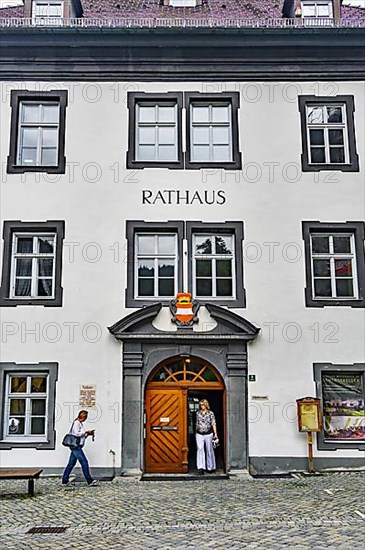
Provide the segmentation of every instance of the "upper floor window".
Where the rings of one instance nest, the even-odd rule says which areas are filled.
[[[67,91],[55,91],[38,93],[29,91],[13,91],[11,95],[12,116],[11,123],[10,150],[8,160],[8,173],[13,173],[31,171],[44,171],[54,173],[64,173],[65,169],[64,147],[65,135],[65,113],[67,102]]]
[[[353,115],[354,111],[354,102],[352,96],[323,97],[307,96],[299,96],[299,107],[301,115],[303,151],[302,162],[303,171],[327,170],[358,171],[358,157],[356,151],[356,146]]]
[[[331,0],[325,1],[326,0],[318,1],[306,0],[302,0],[301,4],[302,12],[302,16],[305,18],[333,18],[333,8]]]
[[[63,1],[51,0],[33,0],[32,5],[32,18],[33,24],[38,25],[60,25],[62,22],[64,6]]]
[[[26,223],[5,221],[4,226],[4,246],[2,283],[0,295],[0,305],[5,306],[30,305],[39,305],[62,306],[61,270],[62,250],[62,241],[64,233],[64,222],[60,221],[48,222],[32,222]]]
[[[365,287],[364,224],[360,222],[334,223],[330,224],[315,222],[303,222],[303,236],[305,241],[307,286],[306,291],[306,306],[317,306],[321,307],[329,305],[360,307],[365,307]]]
[[[225,297],[234,298],[235,290],[234,286],[235,278],[234,267],[235,269],[234,239],[233,234],[209,234],[199,233],[193,235],[193,248],[194,252],[193,275],[193,295],[198,298],[202,297],[206,298],[210,297],[214,298]]]
[[[130,114],[129,129],[129,149],[127,155],[127,168],[162,167],[180,169],[198,169],[210,167],[230,169],[241,169],[241,155],[239,151],[238,120],[239,94],[235,92],[218,94],[180,93],[152,94],[153,93],[128,93],[128,105]],[[185,128],[182,124],[182,111],[186,108]],[[186,152],[183,152],[183,137],[186,143]]]

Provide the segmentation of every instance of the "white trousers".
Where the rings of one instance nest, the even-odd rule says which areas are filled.
[[[196,435],[197,455],[197,469],[216,470],[216,464],[214,451],[212,443],[213,439],[213,434],[202,435],[197,433]]]

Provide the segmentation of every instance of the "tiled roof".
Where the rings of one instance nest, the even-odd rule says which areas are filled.
[[[82,0],[84,18],[96,18],[101,19],[118,18],[179,18],[200,19],[209,17],[213,19],[261,19],[282,18],[282,0],[203,0],[203,4],[194,8],[183,7],[179,8],[170,6],[161,5],[160,0]],[[360,8],[342,6],[341,11],[341,18],[354,18],[365,17],[365,11]],[[0,18],[23,17],[23,11],[22,7],[0,9]]]

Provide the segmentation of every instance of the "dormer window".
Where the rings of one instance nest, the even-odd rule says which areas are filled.
[[[333,8],[331,0],[326,1],[326,0],[319,1],[307,0],[303,0],[301,3],[302,18],[333,18]]]
[[[166,5],[174,7],[196,7],[202,4],[202,0],[163,0],[163,4]]]
[[[64,15],[63,13],[64,9],[64,2],[61,0],[34,0],[32,3],[32,20],[34,25],[41,26],[50,26],[61,25],[62,19]]]

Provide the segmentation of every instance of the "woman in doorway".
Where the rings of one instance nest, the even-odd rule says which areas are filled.
[[[209,403],[205,398],[199,402],[199,409],[196,413],[196,434],[197,456],[197,468],[200,475],[204,474],[204,471],[210,472],[214,472],[216,468],[215,456],[213,446],[213,438],[217,443],[218,441],[216,422],[215,415],[210,409]]]

